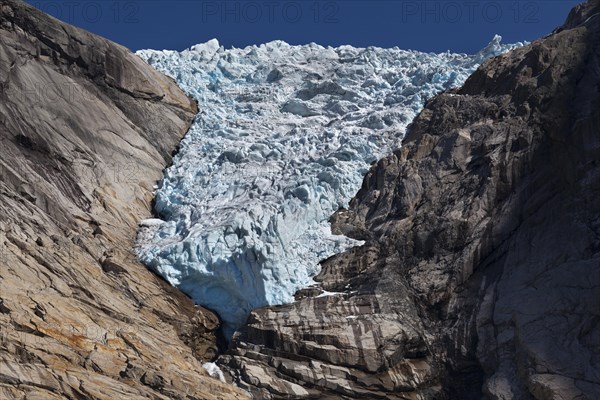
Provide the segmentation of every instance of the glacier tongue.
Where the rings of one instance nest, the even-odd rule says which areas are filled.
[[[425,101],[441,91],[460,85],[482,61],[516,46],[502,46],[498,35],[484,50],[472,56],[450,53],[432,54],[394,49],[339,47],[324,47],[314,44],[294,46],[278,41],[242,49],[223,49],[215,39],[182,52],[143,50],[137,53],[155,68],[174,78],[187,93],[199,101],[200,112],[156,192],[155,210],[163,220],[151,219],[140,224],[137,252],[141,260],[197,301],[219,313],[228,335],[242,325],[252,308],[289,302],[295,291],[313,283],[312,278],[319,270],[319,261],[360,243],[345,237],[332,235],[327,220],[335,210],[346,205],[359,188],[370,164],[400,145],[407,125],[423,107]]]

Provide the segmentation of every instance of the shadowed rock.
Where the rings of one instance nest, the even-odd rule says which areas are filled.
[[[263,398],[483,399],[600,399],[600,328],[598,314],[600,303],[600,27],[599,2],[594,0],[574,9],[563,27],[545,38],[484,63],[460,90],[442,94],[430,101],[412,125],[401,149],[376,164],[366,176],[363,186],[347,210],[342,210],[332,217],[334,230],[366,241],[365,245],[325,261],[319,279],[323,293],[316,289],[301,291],[293,304],[256,310],[227,356],[220,358],[238,384]]]

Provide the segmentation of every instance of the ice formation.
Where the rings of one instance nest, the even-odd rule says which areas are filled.
[[[224,321],[227,335],[242,325],[252,308],[289,302],[297,289],[308,286],[319,269],[319,261],[360,243],[344,237],[332,235],[328,219],[335,210],[345,206],[357,191],[371,163],[399,146],[407,126],[429,98],[442,91],[462,84],[481,62],[517,45],[501,45],[498,35],[486,48],[474,55],[446,53],[433,54],[397,49],[338,47],[323,47],[316,44],[294,46],[278,41],[242,49],[223,49],[215,39],[182,52],[143,50],[137,54],[159,70],[174,78],[187,93],[198,100],[200,112],[156,191],[155,211],[161,218],[142,222],[138,238],[138,255],[143,262],[203,305],[215,310]]]
[[[218,379],[223,382],[226,382],[225,377],[222,371],[216,363],[212,362],[207,362],[209,363],[204,363],[202,366],[207,372],[211,377]]]

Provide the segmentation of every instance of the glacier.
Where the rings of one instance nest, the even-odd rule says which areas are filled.
[[[142,50],[136,53],[155,68],[176,80],[183,90],[198,101],[200,111],[155,192],[156,218],[140,222],[136,250],[140,260],[190,296],[198,303],[217,312],[223,321],[227,337],[244,323],[253,308],[290,302],[298,289],[314,284],[320,261],[361,243],[332,233],[328,221],[333,212],[347,205],[360,186],[371,164],[399,146],[409,124],[429,99],[440,92],[460,85],[484,60],[524,44],[503,45],[497,35],[486,48],[473,55],[446,53],[436,54],[390,48],[324,47],[313,43],[297,46],[278,41],[240,49],[225,49],[214,39],[181,52],[171,51]]]

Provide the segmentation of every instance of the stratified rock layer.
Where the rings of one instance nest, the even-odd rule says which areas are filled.
[[[342,210],[333,217],[334,230],[367,241],[364,246],[326,260],[319,278],[321,289],[301,291],[293,304],[256,310],[227,356],[220,358],[238,384],[265,398],[490,399],[600,399],[600,162],[600,7],[597,0],[575,9],[562,29],[528,46],[488,61],[468,80],[462,89],[441,95],[430,101],[413,123],[401,149],[374,165],[348,210]]]
[[[63,24],[16,0],[0,1],[0,261],[0,399],[143,399],[233,398],[241,394],[235,389],[207,376],[201,365],[216,356],[215,331],[220,321],[212,312],[195,307],[191,301],[138,264],[131,251],[138,221],[149,215],[152,187],[170,158],[170,154],[186,131],[198,109],[169,78],[164,77],[126,49],[91,34]]]

